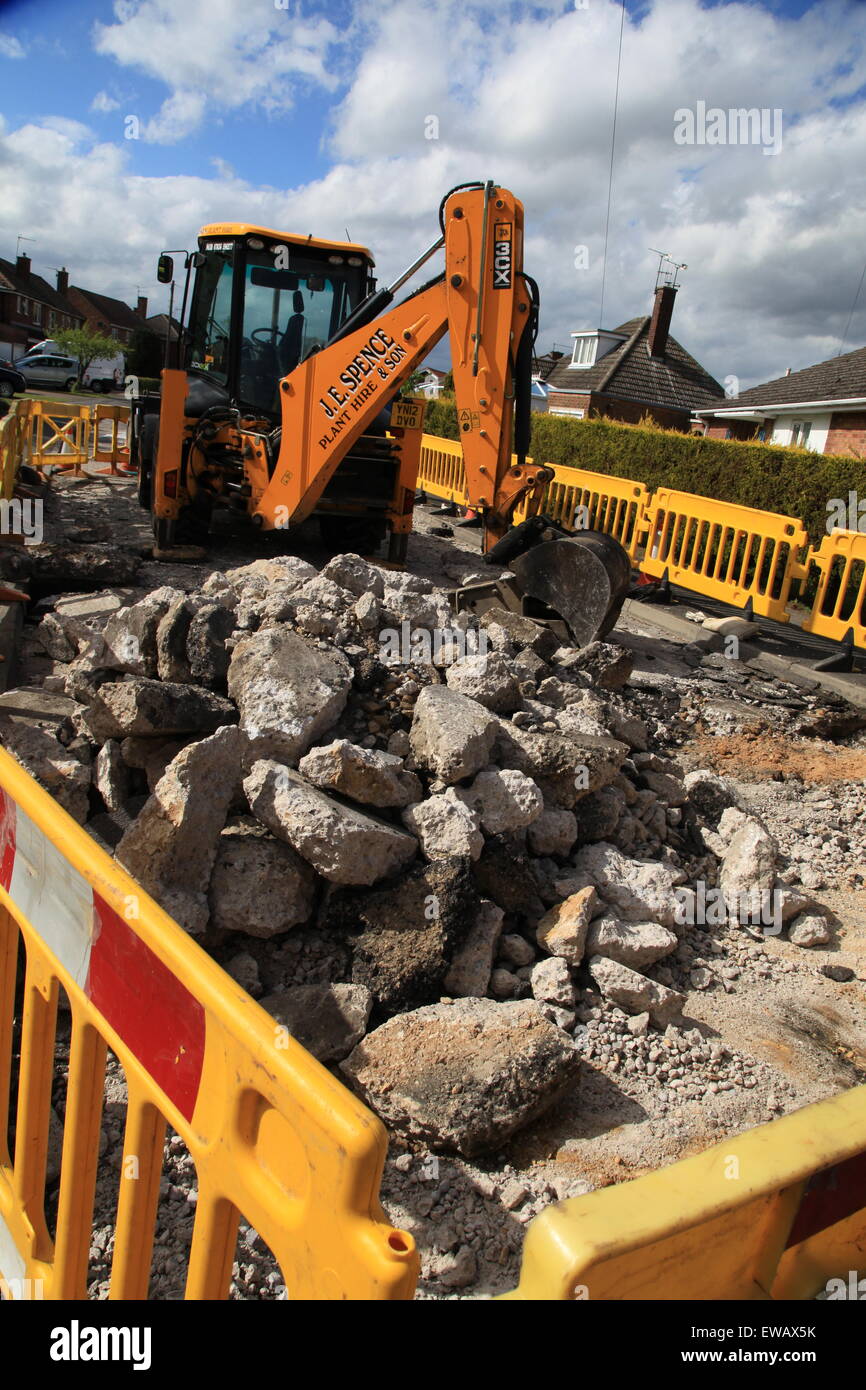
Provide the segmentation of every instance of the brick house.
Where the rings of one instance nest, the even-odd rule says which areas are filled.
[[[756,437],[777,444],[794,444],[821,453],[866,458],[866,346],[859,349],[744,391],[720,407],[696,409],[695,420],[700,429],[709,437],[744,439]]]
[[[656,287],[652,314],[628,320],[615,329],[572,333],[574,344],[571,358],[561,357],[546,374],[549,413],[585,418],[598,415],[635,424],[647,414],[664,427],[688,431],[694,409],[725,399],[722,387],[670,334],[670,325],[677,288],[667,283]]]
[[[136,331],[145,327],[147,318],[147,297],[139,296],[136,309],[117,299],[72,285],[68,290],[69,299],[79,312],[88,328],[115,338],[123,349],[128,348]]]
[[[0,356],[19,357],[38,342],[50,337],[53,332],[81,325],[82,316],[62,291],[55,290],[40,276],[32,273],[30,257],[19,255],[14,263],[0,258]]]

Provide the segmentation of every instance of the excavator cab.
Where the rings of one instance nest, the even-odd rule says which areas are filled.
[[[191,389],[190,415],[200,414],[206,400],[233,405],[244,414],[277,422],[280,413],[279,382],[308,357],[324,347],[372,289],[373,260],[367,248],[349,243],[319,242],[245,224],[224,224],[204,227],[199,236],[199,262],[195,274],[183,364],[192,379],[198,378],[198,390]]]

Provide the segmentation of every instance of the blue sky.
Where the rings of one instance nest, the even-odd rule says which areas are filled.
[[[603,277],[605,327],[649,311],[657,245],[688,264],[673,323],[674,335],[720,379],[734,373],[746,385],[832,355],[839,348],[866,252],[866,3],[848,0],[627,0],[607,255],[604,234],[620,15],[618,0],[332,0],[129,0],[0,0],[0,255],[13,258],[17,234],[29,236],[35,270],[68,264],[73,280],[131,300],[140,284],[156,309],[164,304],[153,270],[160,247],[190,245],[201,222],[235,216],[338,238],[348,232],[374,249],[384,279],[400,270],[435,235],[437,202],[448,187],[465,178],[495,177],[524,199],[528,234],[526,266],[542,284],[542,348],[598,323]],[[711,107],[781,111],[779,150],[753,144],[683,145],[674,140],[677,111]],[[854,313],[847,347],[866,344],[866,301]],[[577,247],[588,247],[588,265],[577,270]]]

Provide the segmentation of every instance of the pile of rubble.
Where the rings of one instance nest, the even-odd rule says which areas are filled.
[[[0,715],[0,736],[9,749],[172,916],[320,1060],[333,1067],[408,1142],[468,1156],[490,1151],[572,1091],[583,1057],[598,1056],[655,1081],[672,1103],[701,1089],[754,1085],[746,1059],[729,1055],[688,1024],[688,995],[714,987],[733,990],[742,969],[773,973],[763,939],[781,932],[802,948],[828,943],[832,929],[761,819],[745,809],[732,782],[702,767],[689,772],[659,751],[658,733],[690,688],[632,679],[633,655],[615,643],[563,648],[548,630],[503,610],[454,617],[445,593],[426,581],[343,554],[319,571],[299,558],[266,559],[211,576],[193,593],[163,586],[128,604],[113,595],[47,604],[37,635],[54,664],[45,684],[59,699],[54,727],[34,726]]]

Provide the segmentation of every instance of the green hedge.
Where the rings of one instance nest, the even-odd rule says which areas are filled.
[[[866,460],[819,454],[787,446],[711,439],[652,427],[626,425],[598,419],[580,421],[561,416],[538,414],[533,415],[531,453],[536,462],[548,462],[641,481],[652,490],[664,486],[802,519],[814,544],[827,532],[829,499],[847,499],[850,490],[863,495],[866,478]],[[438,400],[429,404],[424,425],[428,432],[453,439],[458,437],[454,402]]]

